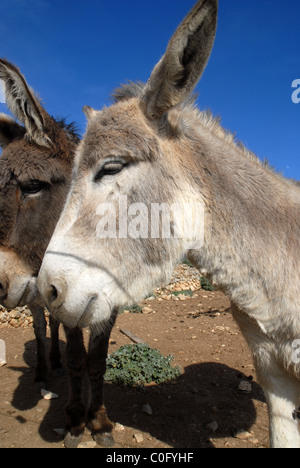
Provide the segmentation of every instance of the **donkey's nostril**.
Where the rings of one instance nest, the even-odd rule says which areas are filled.
[[[45,298],[48,305],[51,309],[58,309],[63,305],[66,294],[66,286],[64,282],[58,281],[50,283],[46,290],[46,293]]]

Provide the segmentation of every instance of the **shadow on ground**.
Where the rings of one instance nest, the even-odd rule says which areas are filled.
[[[241,380],[247,380],[248,376],[242,374],[238,371],[223,364],[205,362],[185,367],[181,376],[174,381],[167,384],[149,386],[142,390],[133,388],[123,388],[110,384],[105,384],[105,397],[108,414],[112,421],[127,426],[133,427],[140,431],[149,433],[153,437],[174,447],[181,448],[190,448],[213,447],[210,437],[217,438],[231,437],[240,430],[249,430],[255,421],[256,415],[253,399],[264,401],[262,390],[256,383],[252,381],[252,394],[243,394],[237,389]],[[35,340],[25,343],[24,361],[30,368],[10,368],[21,373],[18,386],[14,393],[12,406],[21,411],[29,410],[35,408],[41,398],[40,387],[33,383],[34,377],[35,353]],[[40,423],[39,434],[46,442],[58,442],[58,436],[53,432],[53,428],[64,427],[65,418],[64,410],[68,397],[68,379],[66,375],[60,377],[50,374],[48,389],[59,394],[60,398],[51,401],[47,412]],[[142,412],[142,407],[145,403],[149,403],[154,413],[150,416]],[[206,427],[211,421],[216,421],[218,425],[217,432],[211,433]],[[26,418],[19,414],[18,419],[20,423],[26,424]],[[62,355],[65,356],[65,342],[60,342]],[[88,394],[88,386],[85,384],[85,393]]]

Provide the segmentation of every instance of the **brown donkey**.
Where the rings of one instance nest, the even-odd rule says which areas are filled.
[[[7,104],[13,114],[24,126],[20,125],[8,116],[0,115],[0,143],[3,149],[0,159],[0,303],[8,308],[29,304],[33,314],[38,353],[38,362],[36,370],[36,381],[46,381],[47,371],[45,346],[46,328],[44,309],[37,294],[36,281],[42,259],[66,199],[70,183],[74,156],[79,140],[72,127],[51,118],[26,83],[25,79],[17,68],[5,60],[0,60],[0,79],[4,82]],[[100,444],[109,445],[113,443],[111,432],[113,427],[107,417],[103,401],[103,376],[105,372],[108,342],[111,327],[101,334],[91,334],[88,355],[84,347],[82,333],[79,329],[71,330],[65,328],[67,339],[67,364],[70,382],[70,397],[66,410],[67,416],[65,445],[73,447],[79,443],[86,423],[85,408],[81,398],[81,387],[84,374],[87,368],[92,390],[92,401],[88,416],[92,423],[96,439]],[[58,323],[51,318],[52,346],[49,357],[53,369],[61,367],[58,343]]]
[[[196,266],[205,270],[213,282],[228,295],[232,302],[232,311],[252,350],[260,382],[266,394],[270,419],[270,439],[272,447],[299,447],[300,441],[295,410],[299,405],[300,388],[299,381],[300,369],[297,346],[300,342],[299,269],[297,253],[300,249],[300,187],[275,173],[240,144],[236,144],[233,136],[223,130],[218,121],[194,108],[190,95],[197,83],[209,58],[214,41],[217,19],[217,0],[199,0],[173,36],[164,55],[153,71],[147,85],[127,85],[116,93],[117,102],[102,111],[86,109],[89,119],[87,131],[77,153],[73,181],[68,200],[45,255],[38,282],[40,290],[54,317],[71,327],[91,325],[102,329],[115,307],[139,300],[156,285],[167,280],[175,264],[186,254]],[[160,218],[153,216],[158,204],[161,209]],[[168,216],[162,216],[168,207]]]

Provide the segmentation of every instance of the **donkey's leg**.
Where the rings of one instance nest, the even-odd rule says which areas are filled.
[[[259,327],[255,322],[249,319],[246,315],[242,314],[233,306],[232,308],[233,314],[252,351],[259,381],[264,391],[268,405],[270,432],[270,445],[274,448],[296,448],[300,447],[300,438],[296,413],[299,406],[300,388],[299,380],[288,374],[276,360],[276,346]]]
[[[30,305],[30,309],[33,316],[33,323],[34,331],[36,339],[37,347],[37,361],[35,373],[35,382],[47,382],[47,375],[48,371],[47,367],[46,348],[46,330],[47,324],[43,307],[34,303]]]
[[[59,346],[59,329],[60,323],[57,321],[50,315],[49,322],[50,326],[51,338],[51,343],[50,358],[51,368],[54,370],[61,370],[62,368],[61,357]]]
[[[88,374],[91,386],[92,394],[92,399],[88,414],[88,421],[91,423],[94,440],[100,445],[106,447],[110,447],[114,445],[114,440],[112,435],[113,427],[114,427],[107,415],[104,403],[103,387],[104,383],[103,379],[106,371],[106,361],[110,334],[117,315],[117,311],[114,311],[114,317],[109,326],[107,326],[106,330],[98,334],[91,333],[87,362]]]
[[[82,400],[82,384],[86,369],[86,351],[84,345],[82,331],[77,328],[73,329],[69,329],[65,327],[65,331],[67,340],[66,357],[68,374],[69,376],[69,400],[66,409],[66,434],[64,442],[66,448],[76,448],[81,441],[84,433],[86,418],[86,412],[84,404]]]
[[[299,383],[291,377],[283,373],[280,375],[264,375],[262,382],[268,405],[270,426],[270,445],[274,448],[300,448],[300,436],[298,426],[298,420],[296,415],[296,411],[299,406]]]
[[[110,330],[108,333],[104,333],[97,336],[91,336],[89,346],[89,350],[87,360],[87,364],[88,374],[91,386],[92,395],[92,399],[88,414],[88,420],[91,424],[94,439],[100,446],[109,447],[113,446],[114,442],[112,435],[113,425],[110,421],[107,415],[104,403],[103,386],[103,378],[106,371],[106,362]]]

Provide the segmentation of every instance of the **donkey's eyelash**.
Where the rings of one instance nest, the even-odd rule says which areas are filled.
[[[49,183],[45,182],[37,181],[33,181],[25,184],[20,184],[20,188],[23,195],[33,195],[37,194],[43,190],[45,190],[49,188]]]
[[[98,182],[103,177],[107,175],[114,175],[122,171],[122,170],[129,164],[123,161],[107,161],[96,174],[94,178],[94,182]]]

